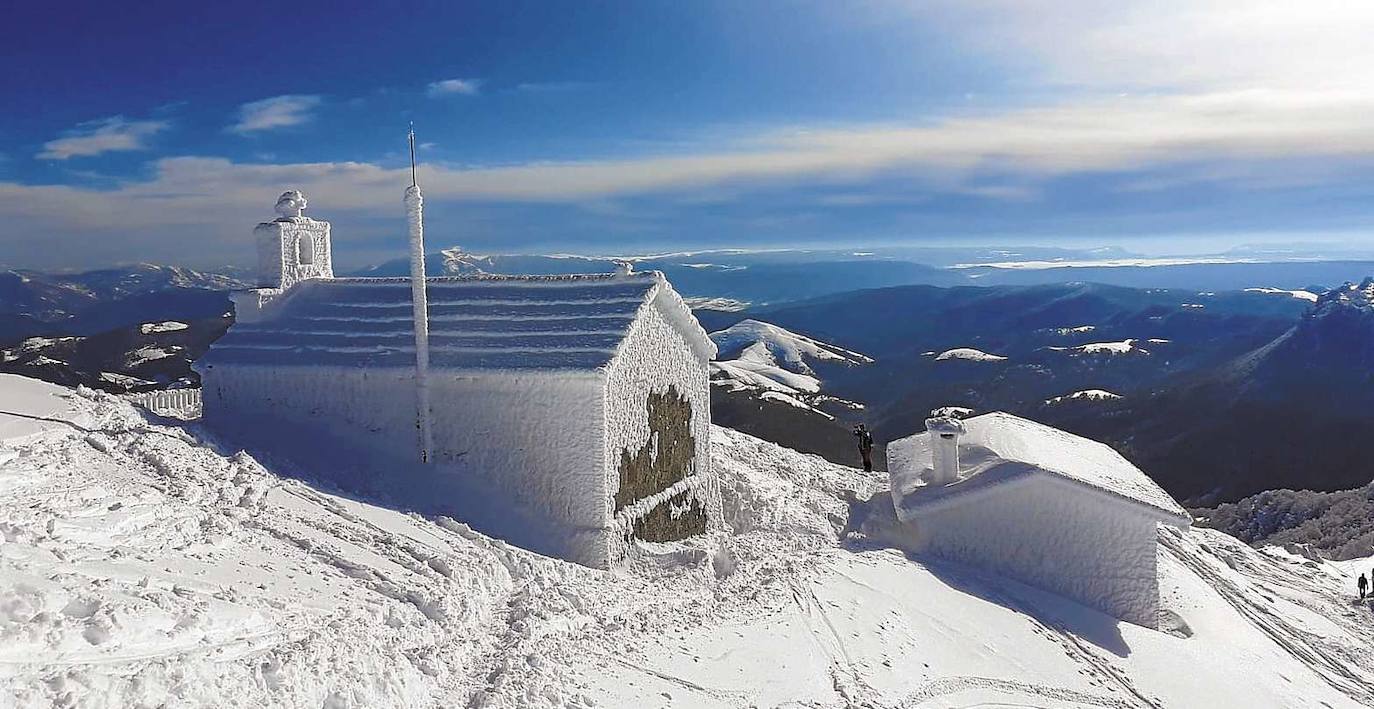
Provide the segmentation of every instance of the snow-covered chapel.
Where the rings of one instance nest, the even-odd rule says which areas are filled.
[[[697,534],[720,523],[720,497],[710,465],[709,362],[716,348],[661,272],[547,276],[428,277],[414,278],[335,278],[332,273],[329,223],[303,216],[304,196],[290,191],[278,202],[278,219],[257,226],[260,288],[234,294],[237,321],[200,362],[206,423],[293,459],[314,452],[368,471],[372,483],[420,511],[446,514],[522,546],[594,567],[609,567],[625,556],[631,538],[664,542]],[[419,190],[413,186],[412,239],[417,235]]]
[[[981,567],[1062,594],[1136,625],[1158,626],[1157,532],[1160,524],[1187,528],[1192,519],[1166,491],[1109,446],[1006,413],[996,412],[965,419],[938,415],[927,420],[927,431],[890,443],[887,450],[896,516],[907,529],[904,540],[913,552]]]

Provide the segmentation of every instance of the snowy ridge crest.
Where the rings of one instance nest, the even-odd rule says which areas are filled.
[[[1339,287],[1330,290],[1317,296],[1314,309],[1319,312],[1336,307],[1351,307],[1363,310],[1374,310],[1374,276],[1364,278],[1358,285],[1348,282]]]

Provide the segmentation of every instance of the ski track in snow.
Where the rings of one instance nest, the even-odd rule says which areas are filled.
[[[1212,559],[1188,551],[1185,541],[1172,534],[1161,534],[1164,549],[1173,557],[1203,578],[1237,611],[1281,647],[1302,660],[1334,688],[1368,706],[1374,706],[1374,685],[1370,684],[1371,674],[1351,671],[1350,665],[1369,667],[1374,666],[1374,630],[1369,630],[1368,617],[1350,627],[1358,634],[1354,642],[1338,643],[1323,635],[1305,630],[1275,610],[1273,599],[1260,584],[1246,590],[1220,573],[1208,561],[1214,559],[1234,570],[1240,565],[1249,565],[1251,571],[1262,572],[1265,578],[1292,589],[1296,579],[1291,571],[1278,564],[1268,563],[1257,569],[1253,556],[1245,554],[1226,554],[1224,545],[1241,542],[1218,535],[1215,544],[1198,544],[1198,548]],[[1319,595],[1319,611],[1340,614],[1358,621],[1362,619],[1350,611],[1349,599],[1334,592]],[[1256,597],[1264,598],[1268,603],[1257,603]]]
[[[1056,597],[963,567],[932,565],[843,536],[849,509],[843,494],[884,495],[885,480],[717,427],[712,434],[730,532],[684,544],[644,545],[627,569],[602,572],[542,557],[478,534],[456,520],[421,518],[277,475],[199,427],[155,425],[116,397],[82,391],[44,416],[77,420],[0,443],[0,706],[41,706],[576,707],[606,706],[807,707],[1030,706],[1122,708],[1224,706],[1236,687],[1218,687],[1216,697],[1178,696],[1170,662],[1223,661],[1243,641],[1215,682],[1255,675],[1243,707],[1374,705],[1374,616],[1347,596],[1348,574],[1259,551],[1210,530],[1161,534],[1163,555],[1206,592],[1190,592],[1179,614],[1199,631],[1188,639],[1112,623],[1124,652],[1082,633],[1099,616]]]

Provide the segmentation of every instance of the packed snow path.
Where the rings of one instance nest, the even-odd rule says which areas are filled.
[[[421,518],[276,475],[194,426],[158,426],[115,397],[1,378],[0,417],[0,706],[19,706],[562,707],[607,706],[737,707],[758,706],[1349,707],[1374,704],[1374,613],[1351,600],[1349,571],[1278,552],[1258,552],[1216,532],[1197,530],[1165,536],[1160,555],[1169,633],[1124,624],[1047,593],[952,565],[911,560],[842,530],[856,527],[847,500],[877,494],[885,481],[720,428],[712,433],[730,533],[693,544],[646,548],[631,570],[606,573],[547,559],[481,536],[452,520]]]

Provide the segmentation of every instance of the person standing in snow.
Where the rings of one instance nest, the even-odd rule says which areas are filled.
[[[853,434],[858,440],[858,447],[862,460],[865,472],[872,472],[872,464],[871,455],[873,448],[873,438],[870,432],[866,428],[865,424],[861,423],[854,428]]]
[[[1365,575],[1361,574],[1358,579],[1357,583],[1360,599],[1362,600],[1366,597],[1366,593],[1368,586],[1368,582]]]

